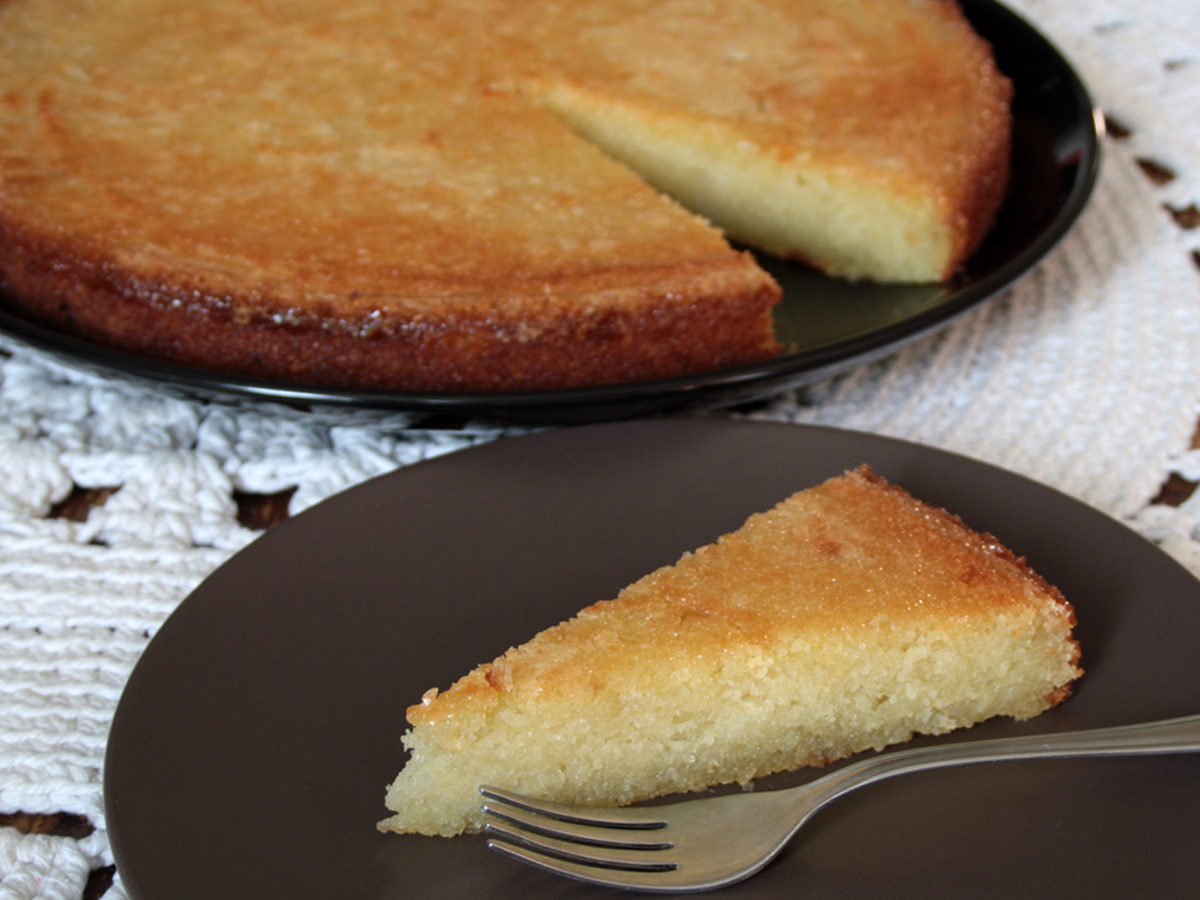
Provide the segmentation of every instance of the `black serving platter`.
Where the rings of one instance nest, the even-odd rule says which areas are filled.
[[[962,0],[962,7],[978,31],[992,43],[1000,68],[1015,86],[1012,174],[1006,199],[993,230],[957,278],[945,285],[882,285],[833,279],[802,265],[759,254],[759,261],[781,284],[785,297],[775,311],[777,335],[788,351],[766,362],[677,378],[590,388],[519,392],[419,392],[342,389],[258,379],[176,365],[92,343],[33,323],[7,306],[0,293],[0,331],[73,363],[149,381],[193,396],[259,398],[292,404],[366,407],[531,423],[562,424],[621,418],[693,406],[719,407],[755,400],[798,385],[822,379],[883,356],[939,328],[1012,284],[1047,254],[1076,221],[1092,192],[1100,162],[1100,120],[1082,80],[1061,53],[1029,23],[995,0]]]

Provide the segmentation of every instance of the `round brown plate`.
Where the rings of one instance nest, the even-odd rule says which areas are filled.
[[[1001,539],[1065,592],[1077,610],[1085,673],[1070,701],[1030,722],[992,721],[940,741],[1091,728],[1200,712],[1200,584],[1165,554],[1114,520],[1034,482],[963,457],[877,436],[810,427],[728,420],[656,420],[573,428],[504,440],[402,469],[329,499],[263,535],[206,580],[159,630],[129,680],[112,727],[105,767],[107,825],[122,878],[133,900],[209,900],[219,898],[492,900],[621,896],[537,871],[489,852],[479,835],[451,839],[377,834],[385,787],[401,767],[404,710],[432,686],[445,687],[468,670],[687,551],[710,541],[791,493],[862,463]],[[992,898],[1047,897],[1194,900],[1200,872],[1200,757],[1023,762],[913,775],[865,789],[821,812],[764,873],[720,893],[727,898]],[[809,780],[820,769],[771,778],[761,789]]]
[[[107,372],[114,371],[200,397],[250,397],[289,403],[390,408],[424,414],[474,416],[517,422],[568,423],[613,419],[690,406],[720,406],[757,399],[794,386],[824,378],[884,355],[943,326],[1012,284],[1042,259],[1075,222],[1091,195],[1100,163],[1097,118],[1087,91],[1068,61],[1028,23],[995,0],[962,0],[961,5],[977,30],[993,44],[999,66],[1015,83],[1012,174],[1005,203],[988,238],[953,282],[942,285],[883,285],[835,280],[806,267],[760,255],[759,262],[780,282],[785,297],[775,311],[777,335],[788,351],[763,363],[665,380],[566,390],[501,393],[432,393],[337,389],[264,380],[179,366],[97,345],[35,324],[8,309],[0,293],[0,330],[74,363]]]

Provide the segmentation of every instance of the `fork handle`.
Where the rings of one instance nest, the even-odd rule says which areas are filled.
[[[1167,720],[1098,729],[938,745],[889,753],[867,759],[837,771],[808,786],[810,813],[836,797],[858,788],[896,775],[948,767],[994,762],[1050,758],[1070,758],[1162,754],[1200,751],[1200,714]],[[820,788],[815,797],[810,791],[819,784]]]

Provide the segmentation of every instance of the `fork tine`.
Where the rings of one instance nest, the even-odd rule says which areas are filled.
[[[579,878],[588,870],[600,869],[638,872],[664,872],[676,869],[678,865],[668,859],[656,859],[656,850],[640,850],[617,847],[596,847],[533,834],[510,828],[506,824],[489,821],[484,828],[491,837],[486,845],[493,850],[556,871],[562,871],[564,866],[570,866]],[[590,872],[587,877],[596,878],[595,872]]]
[[[484,797],[483,808],[489,812],[508,816],[512,807],[559,821],[603,828],[630,829],[656,829],[666,827],[667,821],[655,807],[625,807],[621,808],[581,807],[534,799],[514,792],[483,785],[478,791]]]
[[[574,821],[568,822],[530,812],[521,807],[511,807],[486,800],[481,804],[488,817],[487,828],[499,825],[498,820],[513,826],[524,832],[530,832],[560,840],[600,847],[652,850],[670,849],[674,846],[672,842],[657,836],[662,832],[658,829],[598,827],[594,825]]]

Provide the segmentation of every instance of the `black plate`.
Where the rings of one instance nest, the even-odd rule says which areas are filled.
[[[949,285],[879,285],[838,281],[803,266],[761,256],[758,261],[779,280],[785,297],[776,310],[777,334],[789,352],[768,362],[673,379],[585,389],[508,393],[427,393],[334,389],[249,378],[178,366],[94,344],[39,326],[6,309],[0,294],[0,330],[75,363],[146,379],[203,397],[255,397],[290,403],[381,407],[422,413],[479,416],[511,421],[565,423],[619,418],[691,405],[723,405],[750,400],[831,375],[880,356],[938,328],[1011,284],[1044,256],[1074,223],[1091,193],[1100,163],[1097,121],[1088,93],[1068,62],[1033,27],[994,0],[962,0],[963,7],[979,32],[993,43],[999,66],[1015,82],[1013,167],[1009,194],[994,229],[960,276]]]
[[[209,900],[220,897],[367,900],[491,900],[627,896],[554,877],[490,853],[478,835],[449,839],[377,834],[384,790],[401,766],[404,710],[431,686],[445,687],[470,668],[728,530],[791,493],[863,462],[1026,555],[1076,606],[1085,673],[1069,702],[1027,723],[995,720],[936,741],[1101,727],[1200,712],[1200,584],[1164,553],[1112,519],[1034,482],[962,457],[878,436],[805,426],[729,420],[665,419],[561,429],[492,443],[399,470],[325,501],[264,535],[208,578],[159,630],[129,680],[112,727],[104,770],[107,823],[120,873],[133,900]],[[1200,874],[1200,757],[1028,762],[913,775],[866,789],[823,810],[767,871],[720,894],[727,898],[986,898],[1047,897],[1193,900]],[[819,769],[767,779],[771,787],[808,781]]]

